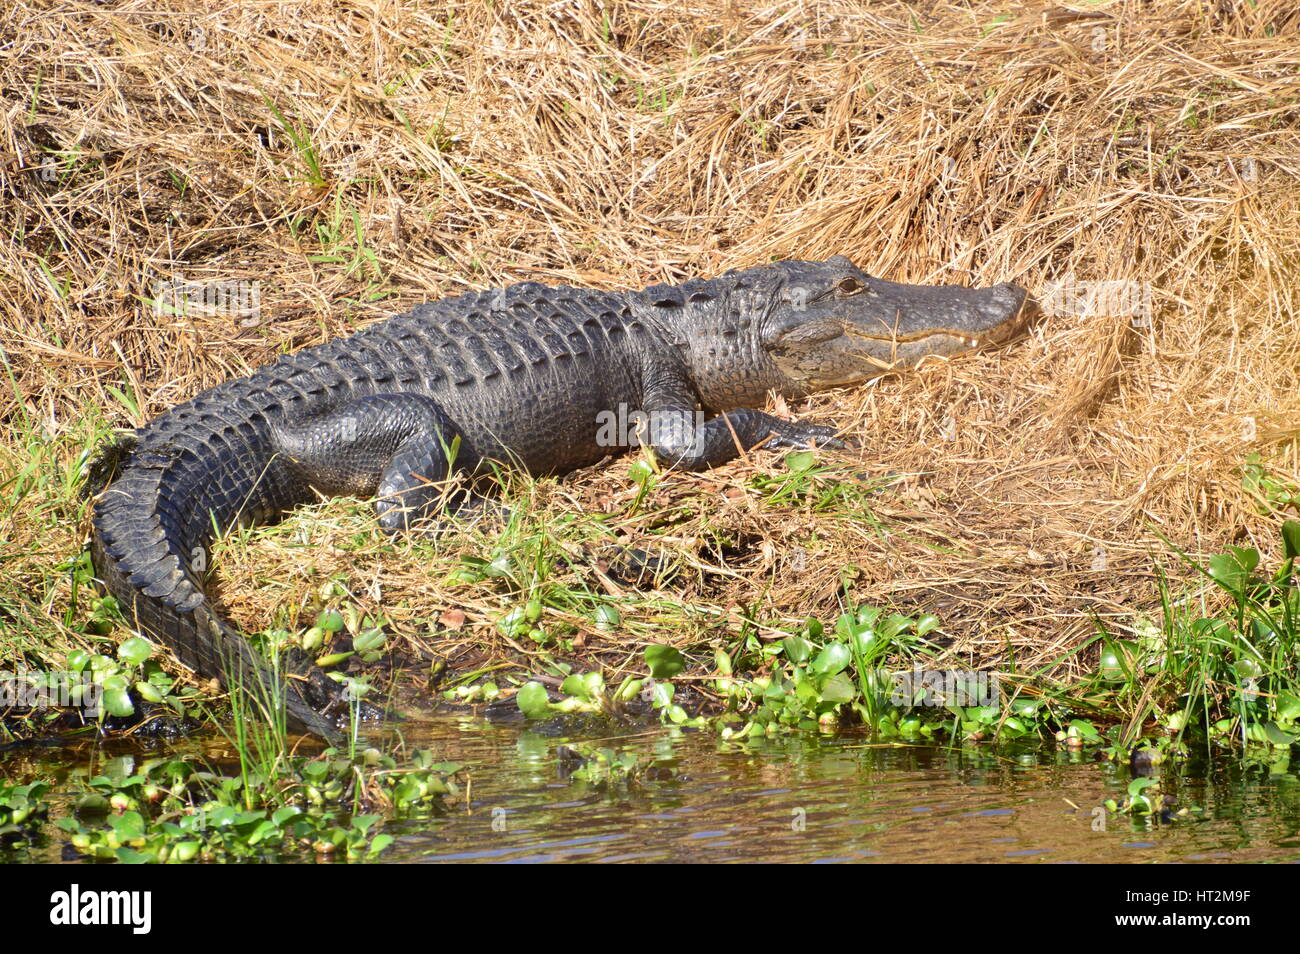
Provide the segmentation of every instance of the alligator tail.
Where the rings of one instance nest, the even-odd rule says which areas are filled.
[[[288,729],[334,740],[338,729],[308,701],[323,705],[331,694],[322,683],[338,689],[316,669],[314,680],[279,679],[237,630],[220,618],[205,594],[202,580],[214,526],[226,528],[244,517],[259,522],[299,500],[280,472],[273,473],[257,428],[214,409],[209,413],[192,403],[153,422],[133,439],[108,448],[88,470],[90,490],[96,494],[90,550],[97,576],[141,632],[167,645],[182,663],[200,675],[245,688],[256,702],[283,703]],[[197,416],[207,426],[195,428]]]

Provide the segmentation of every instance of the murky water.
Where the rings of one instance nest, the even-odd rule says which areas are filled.
[[[1300,860],[1300,785],[1295,776],[1270,776],[1267,769],[1194,761],[1164,770],[1161,786],[1176,799],[1173,808],[1199,806],[1204,812],[1182,820],[1138,819],[1093,813],[1107,797],[1122,801],[1129,771],[1042,747],[1022,750],[896,746],[848,736],[787,738],[739,747],[722,744],[710,733],[658,729],[602,743],[639,752],[654,778],[603,786],[563,777],[555,750],[570,741],[523,730],[448,720],[407,728],[408,739],[466,765],[471,803],[439,820],[405,824],[389,861],[650,861],[1099,862]]]
[[[721,743],[714,734],[653,727],[606,738],[589,729],[581,738],[542,734],[517,725],[498,726],[474,717],[444,715],[402,727],[407,743],[463,765],[464,797],[439,817],[397,821],[385,829],[398,838],[380,859],[389,862],[479,861],[500,862],[583,861],[1019,862],[1300,861],[1300,780],[1262,767],[1195,759],[1162,769],[1162,790],[1173,798],[1172,809],[1201,808],[1185,817],[1133,818],[1095,811],[1107,797],[1122,801],[1130,776],[1128,769],[1048,747],[1003,748],[892,745],[853,735],[791,737],[736,746]],[[595,782],[567,775],[558,753],[563,746],[605,746],[639,756],[637,778]],[[56,751],[7,755],[0,765],[5,776],[56,777],[69,771]],[[4,856],[10,861],[59,859],[63,839],[54,829],[37,850]]]

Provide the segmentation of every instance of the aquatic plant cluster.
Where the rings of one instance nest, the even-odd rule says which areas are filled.
[[[1300,551],[1300,521],[1286,520],[1282,526],[1285,561],[1270,573],[1259,572],[1260,553],[1237,546],[1213,557],[1201,572],[1232,599],[1232,611],[1211,617],[1190,616],[1184,602],[1165,597],[1162,625],[1144,622],[1136,639],[1118,637],[1104,628],[1078,652],[1094,649],[1097,663],[1085,677],[1067,682],[1037,671],[991,673],[957,669],[938,641],[942,623],[933,616],[912,618],[867,606],[842,613],[830,628],[811,618],[782,638],[746,633],[728,652],[720,648],[714,654],[712,682],[722,713],[691,718],[674,700],[673,677],[689,668],[684,656],[670,645],[652,645],[645,650],[646,678],[628,678],[608,694],[598,673],[569,674],[559,686],[560,701],[551,701],[542,683],[529,682],[515,693],[519,708],[532,719],[558,711],[611,709],[639,695],[649,699],[667,723],[716,727],[725,741],[798,729],[832,731],[859,723],[884,738],[1006,740],[1035,736],[1070,746],[1107,741],[1112,754],[1127,756],[1135,749],[1153,747],[1184,752],[1191,743],[1271,750],[1274,764],[1289,765],[1291,745],[1300,739],[1300,589],[1293,574]]]
[[[440,810],[443,798],[459,793],[454,777],[460,766],[436,763],[428,752],[416,752],[402,763],[373,749],[350,756],[331,749],[313,757],[282,755],[257,765],[247,750],[241,750],[241,771],[232,774],[192,758],[123,756],[108,760],[99,773],[85,773],[51,791],[51,782],[0,783],[0,858],[6,851],[37,846],[48,839],[51,827],[64,837],[68,855],[127,863],[253,860],[361,860],[377,856],[394,838],[383,830],[385,821]]]

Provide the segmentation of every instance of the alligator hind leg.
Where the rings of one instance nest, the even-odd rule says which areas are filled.
[[[453,469],[472,471],[479,461],[457,437],[457,428],[436,401],[421,394],[377,394],[353,400],[305,422],[277,425],[272,429],[276,450],[287,458],[295,472],[315,489],[325,495],[375,496],[380,525],[390,532],[401,530],[436,511],[449,498],[446,481]]]

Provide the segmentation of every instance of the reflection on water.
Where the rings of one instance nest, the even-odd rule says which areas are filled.
[[[1096,813],[1107,797],[1121,802],[1130,779],[1128,769],[1047,747],[909,746],[876,743],[863,736],[797,736],[728,746],[711,733],[652,727],[601,740],[599,731],[568,737],[486,722],[478,716],[443,714],[400,727],[407,746],[432,749],[437,759],[462,763],[462,798],[437,817],[390,822],[385,830],[398,837],[381,861],[649,861],[1096,862],[1300,860],[1300,784],[1295,775],[1201,759],[1164,767],[1161,786],[1177,808],[1199,806],[1204,812],[1166,822]],[[586,742],[638,753],[649,778],[604,786],[564,776],[560,748]],[[101,772],[114,751],[96,750],[91,762],[69,762],[67,750],[8,752],[0,772],[15,780],[41,777],[56,781]],[[9,860],[58,861],[66,837],[50,826],[40,846],[3,856]],[[192,738],[173,753],[229,760],[228,747]]]
[[[1129,771],[1045,748],[1020,751],[883,745],[852,736],[786,738],[741,748],[725,746],[709,733],[657,729],[605,742],[657,760],[656,780],[608,787],[562,778],[555,750],[568,740],[446,717],[404,729],[408,741],[466,765],[470,800],[443,818],[402,823],[387,830],[399,836],[386,861],[659,861],[1106,862],[1300,860],[1300,784],[1292,777],[1198,761],[1166,769],[1162,784],[1179,806],[1201,806],[1203,816],[1163,823],[1093,813],[1107,797],[1122,800]]]

